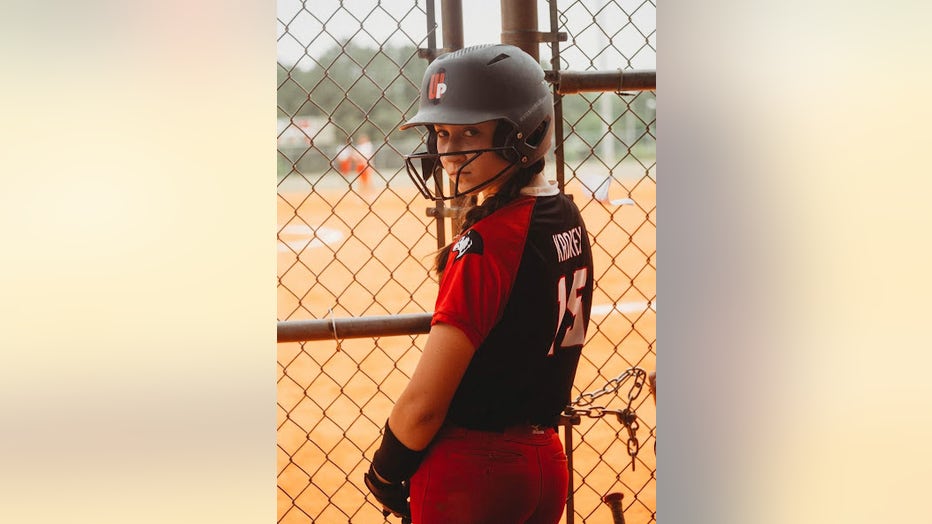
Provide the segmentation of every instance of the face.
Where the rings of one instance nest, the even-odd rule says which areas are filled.
[[[511,164],[495,152],[483,152],[476,158],[476,153],[454,154],[440,157],[443,168],[455,185],[457,173],[459,172],[459,192],[464,193],[472,193],[470,189],[485,183],[504,170],[509,168]],[[469,125],[458,125],[436,124],[434,128],[437,136],[437,149],[440,154],[489,148],[493,147],[493,139],[498,121],[493,120]],[[479,190],[484,193],[492,194],[508,177],[503,176]]]

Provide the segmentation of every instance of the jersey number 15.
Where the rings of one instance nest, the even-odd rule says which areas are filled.
[[[555,347],[563,348],[583,345],[585,337],[585,329],[583,323],[583,305],[581,291],[585,286],[587,279],[588,268],[584,267],[576,270],[573,275],[573,281],[568,297],[566,284],[567,276],[562,275],[557,285],[559,305],[559,311],[555,336],[547,356],[553,355]],[[558,338],[564,318],[567,313],[573,318],[573,324],[567,328],[562,338]]]

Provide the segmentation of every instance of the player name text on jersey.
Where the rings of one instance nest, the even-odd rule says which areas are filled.
[[[558,261],[563,262],[573,257],[578,256],[582,253],[581,238],[583,233],[581,225],[574,228],[560,233],[553,234],[553,240],[556,250]]]

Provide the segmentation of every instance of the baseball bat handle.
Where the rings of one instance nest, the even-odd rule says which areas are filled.
[[[656,406],[656,371],[651,371],[649,374],[649,390],[655,404]]]
[[[613,492],[602,496],[602,502],[609,506],[614,524],[625,524],[622,505],[623,494],[619,492]]]

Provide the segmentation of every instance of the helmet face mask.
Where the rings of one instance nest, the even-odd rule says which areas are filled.
[[[515,156],[516,152],[513,147],[493,147],[480,149],[455,151],[443,153],[433,152],[421,152],[404,156],[407,173],[425,199],[440,201],[461,197],[487,187],[507,173],[516,165],[517,161],[511,161],[503,168],[491,177],[483,182],[469,187],[461,187],[460,183],[463,169],[471,164],[483,154],[494,153],[506,158]],[[445,188],[441,158],[447,156],[466,156],[467,160],[461,164],[455,173],[449,173],[450,178],[449,195]],[[420,163],[420,171],[416,164]]]
[[[512,171],[514,166],[527,167],[544,157],[551,144],[553,113],[553,99],[550,86],[545,81],[542,67],[530,56],[515,46],[495,44],[475,46],[438,56],[427,68],[422,83],[418,113],[401,126],[401,130],[420,125],[427,128],[427,150],[405,156],[407,173],[426,199],[447,200],[478,190]],[[466,164],[473,161],[483,153],[500,155],[509,165],[484,183],[473,187],[460,187],[461,166],[451,177],[449,196],[445,192],[440,157],[454,154],[472,155]],[[498,121],[492,146],[482,150],[438,152],[434,125],[470,125],[492,120]]]

